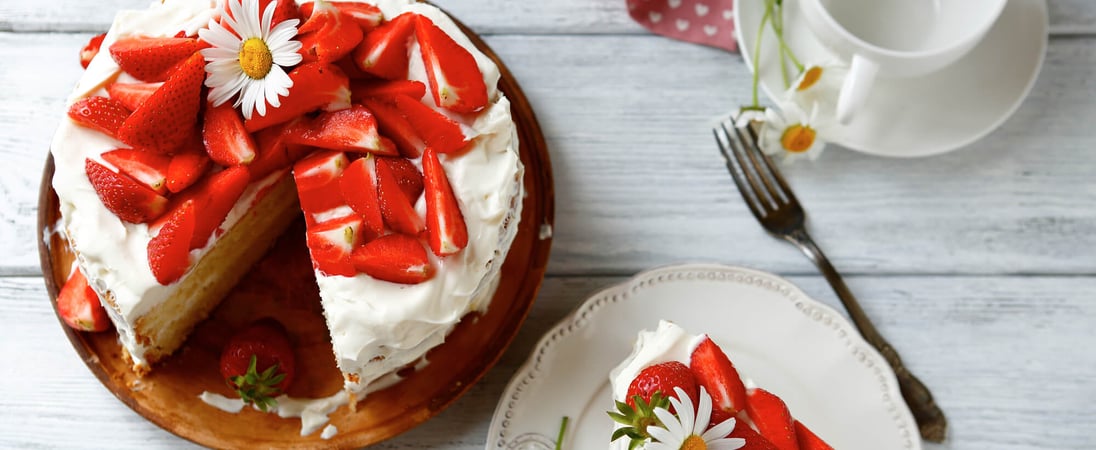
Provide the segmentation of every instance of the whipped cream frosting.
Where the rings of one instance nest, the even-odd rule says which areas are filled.
[[[421,360],[426,351],[443,342],[446,336],[465,313],[485,310],[497,286],[500,268],[517,230],[523,194],[523,167],[518,156],[516,131],[511,118],[508,100],[496,89],[500,70],[462,34],[450,18],[435,7],[406,0],[382,0],[375,3],[389,19],[408,10],[428,17],[474,55],[488,88],[489,106],[473,117],[452,115],[468,123],[465,135],[477,137],[467,151],[457,156],[439,155],[461,207],[468,228],[469,244],[461,253],[444,258],[431,257],[438,270],[435,278],[417,285],[403,285],[377,280],[363,274],[353,277],[329,276],[317,272],[317,279],[338,365],[347,374],[346,390],[360,395],[395,382],[392,372]],[[151,236],[147,225],[125,223],[104,208],[84,172],[84,158],[92,158],[110,167],[99,154],[125,145],[111,138],[63,119],[51,146],[56,165],[53,185],[60,199],[64,230],[79,255],[80,267],[99,293],[112,293],[117,309],[107,308],[121,341],[138,365],[144,363],[144,348],[133,338],[133,322],[169,297],[178,285],[160,286],[148,267],[146,249]],[[182,29],[192,33],[207,24],[220,2],[207,0],[155,0],[148,10],[119,12],[103,43],[104,50],[120,37],[131,35],[172,36]],[[94,58],[69,99],[69,104],[91,95],[105,95],[105,86],[116,79],[127,77],[105,51]],[[222,226],[227,229],[236,223],[264,188],[278,181],[278,173],[249,186]],[[428,83],[417,44],[412,43],[409,78]],[[213,239],[207,247],[191,251],[192,261],[200,258],[213,246]],[[424,216],[425,202],[422,198],[415,207]],[[432,96],[428,93],[422,101],[432,105]]]

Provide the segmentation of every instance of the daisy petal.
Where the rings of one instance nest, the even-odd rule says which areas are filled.
[[[728,438],[724,439],[720,439],[713,441],[707,443],[707,450],[736,450],[745,446],[745,440],[741,438]]]
[[[679,446],[680,444],[681,438],[672,434],[671,432],[664,428],[656,426],[648,426],[647,431],[650,436],[657,441],[666,445],[673,445],[676,441]]]
[[[694,434],[700,434],[706,430],[711,416],[712,402],[710,395],[706,391],[703,386],[701,386],[699,396],[699,406],[696,413],[694,426],[692,429]]]
[[[726,420],[705,431],[701,437],[706,441],[708,441],[723,438],[727,436],[732,432],[736,425],[736,419],[732,417],[732,418]]]
[[[656,416],[663,424],[666,430],[669,431],[672,435],[679,436],[684,436],[685,433],[678,419],[671,414],[668,410],[661,408],[655,408],[654,412]]]

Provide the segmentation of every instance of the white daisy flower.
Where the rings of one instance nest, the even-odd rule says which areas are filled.
[[[817,103],[824,114],[835,114],[838,96],[848,72],[848,67],[842,63],[834,61],[806,65],[803,71],[791,86],[784,92],[784,101],[796,104],[806,111],[810,109]]]
[[[678,398],[670,397],[670,401],[677,413],[676,417],[665,408],[656,408],[654,412],[663,426],[650,426],[646,429],[654,440],[644,447],[648,450],[734,450],[745,446],[745,440],[741,438],[726,438],[735,427],[736,421],[733,417],[709,429],[708,426],[711,414],[712,401],[710,396],[703,387],[700,388],[699,409],[694,410],[692,401],[682,388],[674,387]]]
[[[208,97],[215,107],[236,96],[234,107],[241,108],[244,118],[251,118],[253,111],[265,117],[267,103],[275,108],[280,106],[279,96],[286,96],[293,84],[285,69],[301,62],[302,58],[297,52],[303,44],[294,40],[300,20],[294,19],[282,21],[271,28],[277,1],[271,2],[260,15],[258,0],[226,0],[230,14],[220,14],[221,23],[211,20],[207,29],[199,30],[199,37],[213,46],[200,51],[207,62],[205,69],[208,74],[205,85],[211,88]]]
[[[809,114],[796,103],[785,103],[778,108],[767,108],[765,122],[761,129],[760,143],[761,149],[767,154],[775,156],[787,164],[803,158],[816,159],[825,147],[826,141],[831,140],[836,133],[837,127],[831,116],[819,114],[820,107],[817,103],[813,104]]]

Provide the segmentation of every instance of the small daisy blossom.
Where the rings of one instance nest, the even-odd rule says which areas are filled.
[[[236,96],[234,107],[241,108],[244,117],[250,119],[254,111],[265,117],[267,103],[275,108],[280,106],[279,96],[287,96],[293,83],[284,70],[301,62],[302,58],[298,52],[302,44],[294,40],[299,22],[297,19],[285,20],[272,27],[273,15],[278,1],[271,2],[260,15],[258,0],[226,0],[230,14],[221,14],[220,23],[211,19],[207,29],[199,30],[199,37],[213,46],[200,51],[207,62],[206,71],[209,75],[204,84],[210,88],[209,99],[216,107]]]
[[[836,133],[836,122],[818,113],[820,108],[817,103],[813,104],[809,113],[794,103],[786,103],[777,108],[766,109],[766,116],[760,138],[761,149],[767,154],[775,156],[787,164],[803,158],[816,159],[824,149],[826,141],[831,139]]]
[[[703,387],[700,388],[699,407],[695,411],[691,400],[681,387],[675,387],[676,398],[670,396],[670,402],[677,413],[676,417],[663,407],[654,410],[663,427],[652,425],[647,430],[653,440],[644,447],[648,450],[734,450],[745,446],[745,440],[741,438],[726,438],[735,427],[736,421],[733,417],[709,429],[708,426],[712,409],[712,399]]]
[[[848,72],[848,67],[841,63],[828,61],[820,63],[805,65],[803,71],[784,93],[784,101],[794,103],[806,110],[810,109],[817,103],[825,114],[835,114],[838,96]]]

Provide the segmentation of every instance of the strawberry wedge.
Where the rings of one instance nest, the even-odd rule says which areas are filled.
[[[199,134],[195,133],[188,140],[171,158],[171,162],[166,173],[166,183],[168,190],[174,193],[180,192],[197,182],[211,166],[212,162],[204,148],[204,145]]]
[[[415,18],[419,15],[412,13],[405,13],[399,15],[367,34],[362,42],[355,50],[353,54],[354,61],[361,70],[378,77],[391,80],[406,79],[409,59],[408,44],[414,28]]]
[[[408,120],[393,104],[374,98],[366,98],[361,101],[375,116],[380,133],[392,140],[402,155],[411,158],[419,157],[426,145],[416,128]]]
[[[348,109],[323,113],[311,120],[301,119],[285,131],[287,143],[306,145],[332,150],[385,155],[400,155],[394,143],[379,134],[375,117],[368,109],[360,105],[354,105]]]
[[[757,428],[759,433],[773,444],[779,450],[799,450],[799,446],[791,414],[785,403],[777,396],[763,389],[758,388],[747,391],[748,401],[746,408],[750,418]]]
[[[275,125],[291,121],[306,113],[322,109],[329,111],[344,109],[350,106],[349,79],[341,70],[332,65],[315,62],[300,65],[286,75],[294,82],[287,97],[281,98],[279,107],[268,109],[265,116],[254,115],[245,121],[245,128],[251,133]]]
[[[74,102],[70,107],[67,114],[76,123],[84,127],[94,129],[112,137],[116,137],[119,129],[131,113],[124,104],[114,99],[98,96],[92,96]]]
[[[379,99],[391,101],[392,98],[398,95],[405,95],[412,98],[421,100],[426,95],[426,85],[421,82],[412,80],[398,80],[384,81],[370,80],[365,82],[357,81],[351,83],[351,97],[354,102],[361,103],[366,99]]]
[[[351,259],[356,270],[381,280],[404,284],[416,284],[431,279],[435,273],[435,269],[431,263],[424,247],[416,238],[398,234],[391,234],[376,239],[354,250]]]
[[[340,11],[334,4],[324,1],[310,3],[312,10],[307,20],[299,27],[297,39],[303,44],[299,52],[305,62],[318,61],[322,63],[333,63],[349,53],[362,41],[363,35],[362,30],[353,17]]]
[[[417,16],[415,28],[434,101],[439,106],[456,112],[471,113],[483,109],[487,103],[487,89],[481,72],[473,55],[467,50],[458,44],[446,33],[438,27],[429,19],[423,16]]]
[[[371,4],[346,1],[325,1],[353,19],[359,26],[363,32],[368,32],[376,28],[382,23],[384,18],[383,13],[379,8]],[[300,7],[302,17],[309,18],[312,14],[314,7],[318,2],[303,3]]]
[[[690,367],[693,371],[698,381],[712,396],[713,422],[718,423],[736,415],[740,411],[746,408],[747,400],[746,390],[736,369],[722,349],[706,335],[701,343],[693,351],[690,362]]]
[[[172,160],[170,156],[130,149],[117,149],[101,154],[102,158],[118,169],[120,173],[125,174],[161,195],[168,193],[167,182],[167,174]]]
[[[454,153],[464,149],[468,142],[459,124],[455,121],[419,101],[407,96],[399,95],[394,98],[397,110],[402,114],[425,143],[440,153]]]
[[[344,153],[333,151],[319,151],[297,162],[294,166],[293,172],[302,209],[308,217],[347,204],[342,196],[339,179],[345,170],[350,164],[348,159]]]
[[[194,52],[170,74],[167,80],[136,110],[127,118],[118,131],[118,138],[123,142],[135,148],[162,153],[172,153],[181,146],[195,129],[202,101],[201,92],[205,74],[205,63],[200,53]]]
[[[193,200],[188,200],[172,212],[156,235],[150,241],[147,248],[148,258],[151,271],[161,285],[168,285],[179,279],[188,269],[190,264],[189,257],[190,246],[197,222]]]
[[[217,163],[224,166],[230,166],[250,163],[256,156],[256,145],[250,133],[244,128],[243,119],[231,103],[225,103],[216,107],[209,105],[205,109],[202,134],[205,149],[212,160]]]
[[[339,183],[342,196],[350,207],[363,218],[365,227],[375,235],[382,235],[384,225],[378,193],[376,169],[376,160],[371,153],[356,160],[350,164],[340,177]]]
[[[113,171],[107,167],[91,159],[86,159],[85,168],[88,177],[93,187],[106,208],[116,215],[121,220],[132,223],[143,223],[148,222],[160,216],[167,208],[167,199],[154,191],[127,176]]]
[[[131,111],[137,109],[157,90],[162,86],[163,82],[154,82],[152,83],[115,83],[108,86],[107,88],[110,98],[118,101]]]
[[[349,277],[356,275],[357,271],[351,261],[351,255],[353,251],[363,240],[363,218],[353,214],[344,217],[334,219],[309,227],[306,239],[315,268],[329,275],[339,275]]]
[[[412,236],[417,236],[425,230],[425,224],[404,192],[396,172],[388,161],[384,159],[379,159],[376,165],[381,212],[386,224],[394,231]]]
[[[61,289],[56,300],[58,313],[66,324],[76,330],[97,332],[107,330],[111,325],[107,313],[103,307],[96,292],[90,287],[83,273],[79,270],[75,270],[70,276]]]
[[[190,38],[174,38],[128,37],[119,39],[112,44],[109,51],[112,57],[123,71],[140,80],[147,82],[164,81],[175,66],[186,59],[199,50],[199,45],[196,39]]]
[[[447,176],[436,153],[432,148],[428,147],[422,155],[423,172],[425,184],[426,202],[426,226],[428,237],[428,243],[435,254],[443,257],[457,253],[464,249],[468,242],[468,237],[466,225],[458,203],[449,184]]]
[[[80,50],[80,62],[82,67],[86,69],[92,60],[99,52],[103,41],[107,33],[101,33],[90,38],[87,44]]]
[[[834,448],[824,441],[798,420],[797,419],[794,423],[796,437],[800,450],[834,450]]]

